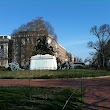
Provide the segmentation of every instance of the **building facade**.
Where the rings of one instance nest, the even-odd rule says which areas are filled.
[[[66,53],[68,52],[66,50],[62,45],[58,44],[57,53],[57,57],[63,62],[68,61],[68,57]]]
[[[31,56],[33,56],[33,52],[35,51],[35,47],[40,36],[43,36],[43,34],[39,32],[33,31],[23,31],[16,34],[13,34],[12,38],[13,42],[13,59],[12,57],[13,61],[14,61],[18,63],[22,66],[25,65],[29,65]],[[53,47],[54,51],[54,55],[55,57],[60,59],[63,62],[68,61],[68,59],[67,52],[65,48],[59,44],[58,43],[56,39],[51,35],[47,33],[45,33],[47,37],[47,41],[49,45]]]
[[[18,63],[22,66],[27,65],[29,65],[31,56],[33,56],[35,51],[36,51],[36,48],[35,48],[37,44],[39,37],[43,36],[44,34],[40,33],[41,32],[31,31],[24,31],[20,32],[16,34],[15,33],[12,37],[13,43],[13,61]],[[47,40],[49,45],[51,45],[54,49],[56,55],[57,42],[56,39],[52,36],[47,34],[46,32],[45,34],[47,36],[48,36]]]
[[[6,35],[0,35],[0,66],[4,67],[8,67],[9,55],[9,42],[11,38],[10,36]]]
[[[37,41],[41,35],[44,35],[41,33],[39,33],[35,31],[24,31],[17,33],[12,36],[4,35],[0,35],[0,66],[7,67],[8,67],[8,63],[13,62],[17,62],[19,65],[24,66],[29,65],[30,63],[30,59],[32,55],[33,57],[33,52],[35,51],[35,47],[37,43]],[[47,37],[47,41],[49,45],[53,47],[54,51],[54,55],[55,57],[60,59],[62,62],[69,61],[68,55],[66,49],[61,45],[60,45],[54,37],[46,33],[45,33]],[[74,59],[73,57],[72,60]]]

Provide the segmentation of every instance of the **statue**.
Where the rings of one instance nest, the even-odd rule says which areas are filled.
[[[74,66],[72,62],[65,62],[63,63],[58,65],[57,69],[60,70],[61,69],[62,70],[69,69],[73,69],[74,67]]]
[[[18,63],[16,62],[12,62],[8,64],[10,66],[8,68],[13,71],[14,70],[21,70],[21,68],[20,68]]]

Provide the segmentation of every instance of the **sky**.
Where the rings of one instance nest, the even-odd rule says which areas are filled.
[[[62,45],[67,51],[72,53],[74,57],[78,57],[83,59],[81,60],[83,60],[91,55],[88,54],[94,50],[88,48],[87,45],[88,42],[91,41],[95,42],[98,39],[90,33],[91,26],[92,27],[96,25],[98,27],[104,24],[109,24],[110,22],[110,13],[109,15],[110,7],[110,0],[0,0],[0,35],[11,35],[11,34],[15,28],[16,29],[20,27],[19,26],[28,22],[31,21],[37,17],[43,17],[43,20],[48,21],[52,26],[53,27],[58,39],[58,43]]]

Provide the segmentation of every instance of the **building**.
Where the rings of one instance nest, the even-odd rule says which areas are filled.
[[[58,44],[57,53],[57,57],[63,62],[68,61],[67,51],[66,50],[62,45]]]
[[[21,66],[25,66],[30,64],[30,59],[32,55],[33,57],[33,51],[35,51],[35,47],[37,43],[38,38],[42,35],[44,34],[40,33],[39,33],[35,31],[24,31],[17,33],[10,37],[11,36],[5,35],[0,35],[0,66],[7,67],[8,67],[8,63],[11,62],[16,62]],[[62,62],[69,61],[69,58],[67,53],[68,53],[64,47],[57,42],[57,41],[52,35],[48,34],[47,36],[48,36],[47,40],[49,45],[53,47],[54,51],[54,55],[55,57],[60,59]],[[73,62],[73,57],[72,60]],[[46,32],[45,34],[47,34]]]
[[[9,44],[11,37],[7,35],[0,35],[0,66],[4,67],[8,67],[9,57]]]
[[[60,44],[58,44],[57,52],[57,56],[62,62],[71,61],[69,62],[74,62],[74,58],[72,54],[70,52],[66,52],[68,51]]]
[[[30,61],[30,57],[33,55],[33,51],[35,51],[35,47],[37,43],[38,38],[43,35],[42,33],[34,31],[22,31],[20,32],[19,32],[15,34],[14,33],[12,37],[13,43],[13,59],[12,57],[13,61],[14,61],[18,63],[22,66],[25,65],[29,65]],[[68,61],[68,59],[67,52],[65,48],[59,44],[58,43],[56,39],[51,35],[47,33],[45,33],[48,38],[47,37],[48,41],[48,44],[52,46],[54,50],[54,56],[58,58],[63,62]]]
[[[37,45],[37,41],[39,38],[39,37],[44,35],[48,36],[48,43],[50,46],[51,44],[54,49],[56,55],[57,42],[56,39],[52,36],[46,33],[45,34],[41,34],[44,32],[41,33],[36,31],[21,31],[19,32],[15,34],[14,33],[12,37],[13,43],[13,55],[12,57],[13,61],[17,62],[18,63],[22,66],[27,65],[29,65],[31,56],[34,55],[35,49],[36,49],[35,46]]]

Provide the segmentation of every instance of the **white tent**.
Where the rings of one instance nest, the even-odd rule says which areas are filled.
[[[45,70],[43,69],[52,70],[56,70],[57,68],[57,64],[56,57],[48,54],[44,54],[46,55],[36,55],[31,57],[30,64],[30,70]]]

